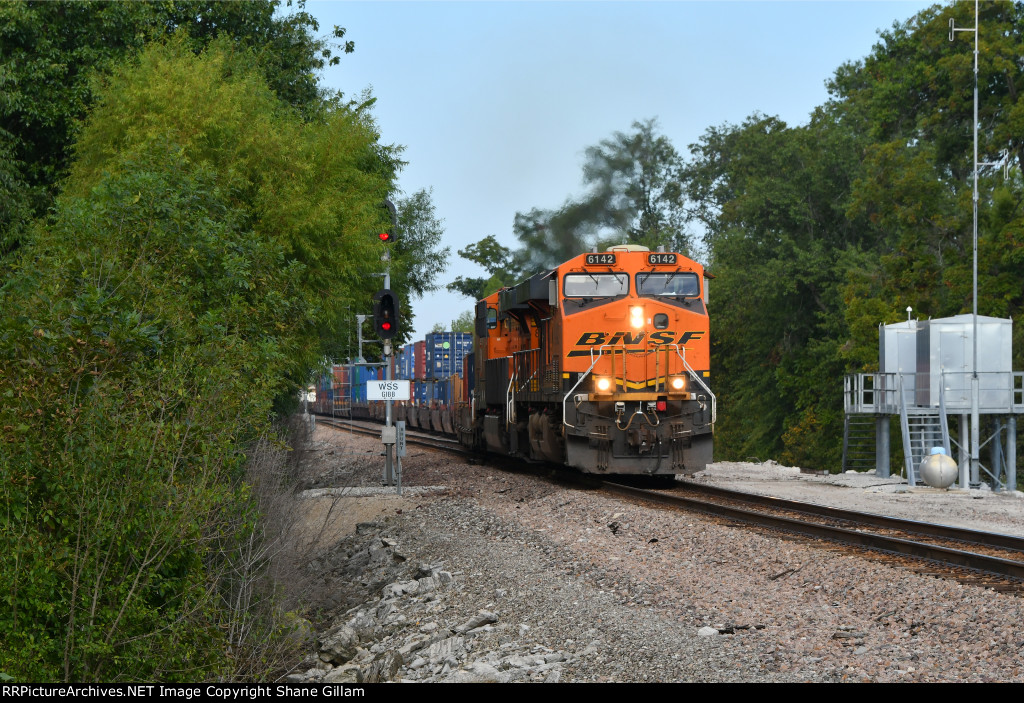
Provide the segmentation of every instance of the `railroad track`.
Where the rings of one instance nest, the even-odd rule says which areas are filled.
[[[953,578],[965,584],[978,585],[1002,592],[1024,595],[1024,538],[846,510],[819,505],[750,494],[687,482],[667,491],[655,491],[604,481],[602,488],[615,494],[641,500],[699,512],[815,541],[824,541],[856,549],[887,562],[929,575]]]
[[[744,525],[847,550],[927,575],[954,579],[962,582],[1024,597],[1024,538],[846,510],[813,504],[745,493],[684,481],[668,489],[653,490],[587,476],[556,467],[551,473],[561,481],[599,488],[614,495],[683,510],[701,512],[732,524]],[[455,441],[419,432],[407,432],[407,444],[456,453],[464,457],[474,456]],[[380,424],[320,419],[325,423],[343,430],[380,437]]]
[[[454,439],[440,437],[415,430],[406,430],[406,444],[440,450],[457,454],[461,456],[472,456],[472,452],[468,451]],[[348,431],[362,435],[380,438],[382,425],[374,422],[354,420],[333,419],[318,417],[317,422],[344,431]]]

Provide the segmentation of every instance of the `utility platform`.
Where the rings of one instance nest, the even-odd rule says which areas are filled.
[[[968,314],[946,318],[879,325],[879,373],[847,374],[844,379],[844,420],[843,471],[874,469],[881,478],[890,476],[890,417],[899,416],[906,475],[910,487],[920,484],[919,467],[934,447],[941,447],[963,467],[970,464],[969,436],[974,369],[973,316]],[[968,479],[970,486],[963,485],[966,473],[962,470],[959,488],[978,487],[984,478],[996,490],[1016,489],[1016,417],[1024,412],[1024,372],[1012,372],[1012,320],[979,316],[977,354],[979,436],[989,436],[980,445],[989,447],[989,464],[978,467]],[[959,419],[950,432],[950,418]]]

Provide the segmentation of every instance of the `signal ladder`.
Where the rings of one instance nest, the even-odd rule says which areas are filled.
[[[844,430],[842,464],[842,470],[868,471],[876,468],[876,417],[872,415],[856,415],[846,414],[844,420]]]

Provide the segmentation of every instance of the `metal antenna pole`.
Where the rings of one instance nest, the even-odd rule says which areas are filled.
[[[971,28],[956,28],[954,19],[950,18],[950,26],[949,40],[953,40],[956,32],[974,32],[973,147],[973,189],[972,198],[973,208],[973,292],[972,296],[973,340],[973,349],[971,387],[970,474],[969,480],[967,474],[967,467],[961,465],[959,480],[961,489],[965,489],[972,485],[977,485],[980,479],[980,393],[978,373],[978,214],[979,195],[978,190],[978,103],[979,19],[978,0],[975,0],[975,26]]]

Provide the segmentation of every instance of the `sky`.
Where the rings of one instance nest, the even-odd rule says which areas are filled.
[[[474,305],[471,299],[442,289],[457,276],[481,276],[484,271],[457,255],[458,250],[490,234],[512,249],[519,245],[511,231],[515,213],[537,208],[555,208],[582,192],[583,151],[618,132],[629,132],[634,121],[656,117],[660,131],[684,155],[709,127],[740,123],[754,112],[777,116],[790,125],[805,124],[814,108],[829,99],[825,83],[842,63],[864,59],[878,40],[879,32],[933,4],[915,0],[609,1],[395,1],[309,0],[305,9],[317,18],[322,34],[343,26],[356,49],[320,76],[323,85],[354,98],[368,88],[377,100],[373,110],[384,143],[403,145],[406,165],[398,181],[404,195],[430,188],[438,217],[444,221],[444,245],[451,248],[450,266],[437,278],[442,290],[414,300],[414,340],[421,339],[437,322],[445,326]]]

